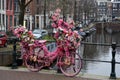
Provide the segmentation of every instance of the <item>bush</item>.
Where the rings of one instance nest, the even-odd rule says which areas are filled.
[[[55,41],[54,37],[51,35],[46,35],[42,37],[42,40],[53,41]]]

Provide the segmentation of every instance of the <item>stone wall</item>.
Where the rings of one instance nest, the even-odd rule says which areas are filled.
[[[13,63],[11,62],[13,61],[12,58],[12,52],[0,52],[0,66],[7,66]]]

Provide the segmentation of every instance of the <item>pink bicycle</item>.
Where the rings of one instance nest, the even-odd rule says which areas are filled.
[[[73,76],[77,75],[80,71],[82,67],[82,61],[80,56],[77,52],[76,54],[76,49],[72,47],[71,46],[69,40],[68,41],[66,37],[66,39],[57,41],[58,42],[56,50],[52,52],[48,51],[48,50],[45,43],[46,43],[46,40],[34,40],[34,41],[30,43],[30,37],[28,40],[28,37],[24,37],[24,39],[22,39],[21,44],[22,58],[24,62],[24,65],[31,71],[39,71],[43,68],[46,67],[50,67],[56,59],[56,64],[60,69],[64,75],[69,76]],[[21,32],[18,32],[20,37],[22,32],[23,35],[24,31],[24,30]]]
[[[54,62],[53,61],[57,59],[57,63],[56,63],[58,67],[59,67],[63,74],[65,74],[67,76],[73,76],[77,75],[80,71],[82,66],[82,62],[80,57],[79,54],[76,53],[75,50],[69,49],[68,51],[67,47],[68,48],[66,44],[68,42],[64,41],[61,41],[61,42],[58,46],[56,50],[52,52],[49,52],[45,44],[46,40],[41,40],[43,41],[35,41],[35,43],[33,45],[32,50],[29,51],[33,53],[31,55],[27,55],[27,57],[25,59],[25,63],[28,69],[32,71],[38,71],[42,69],[43,67],[47,67],[52,66],[50,65]]]
[[[31,71],[39,71],[45,67],[50,67],[56,60],[56,64],[63,74],[67,76],[73,76],[78,75],[82,67],[82,61],[80,56],[76,51],[79,45],[80,41],[80,37],[76,31],[72,31],[71,28],[73,26],[73,22],[71,21],[70,20],[69,25],[66,21],[65,23],[62,19],[58,19],[59,14],[60,10],[56,10],[56,14],[52,16],[53,24],[52,23],[53,27],[54,27],[58,29],[57,33],[55,33],[55,37],[57,45],[57,48],[52,52],[49,51],[46,46],[46,40],[35,40],[32,33],[31,32],[26,30],[25,28],[21,27],[17,28],[14,30],[14,34],[21,39],[21,48],[22,58],[25,66]]]

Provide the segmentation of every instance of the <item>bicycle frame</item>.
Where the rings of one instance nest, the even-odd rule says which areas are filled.
[[[58,58],[57,63],[58,65],[59,57],[60,57],[64,54],[66,54],[68,57],[69,51],[67,49],[65,50],[62,43],[62,45],[57,45],[57,48],[52,52],[50,52],[47,48],[45,42],[46,44],[46,40],[41,40],[39,41],[35,41],[35,47],[37,47],[42,48],[42,49],[44,53],[44,57],[50,58],[49,59],[51,64],[55,59],[56,61],[56,58]]]
[[[46,63],[50,64],[54,62],[53,61],[57,59],[57,65],[60,65],[59,58],[64,55],[62,54],[65,54],[67,58],[68,56],[69,58],[69,49],[68,51],[67,47],[68,46],[64,47],[66,45],[62,45],[66,43],[62,43],[64,42],[62,40],[61,42],[58,46],[57,44],[57,48],[52,52],[50,52],[47,48],[45,42],[46,44],[46,40],[37,40],[33,43],[35,44],[29,44],[25,45],[24,42],[21,42],[21,46],[22,44],[21,49],[22,49],[21,52],[22,50],[22,55],[23,61],[26,60],[27,56],[34,54],[33,52],[32,54],[32,50],[37,47],[38,48],[43,50],[44,54],[45,55],[41,57],[48,58],[49,60],[50,61]],[[39,52],[35,54],[39,54],[40,51],[37,51]],[[51,66],[49,65],[48,65],[46,66]],[[47,67],[45,66],[44,66],[42,67]]]

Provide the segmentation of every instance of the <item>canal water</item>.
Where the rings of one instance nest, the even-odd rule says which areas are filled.
[[[82,43],[81,48],[81,52],[79,53],[83,55],[82,56],[84,59],[105,61],[111,61],[112,59],[112,50],[111,46],[107,46],[93,45],[83,45]],[[110,76],[111,72],[111,63],[102,62],[90,61],[84,61],[83,63],[83,67],[81,72],[84,73],[93,74],[97,75]],[[85,40],[85,42],[98,43],[106,43],[111,44],[113,42],[117,42],[115,43],[120,44],[120,32],[118,33],[111,33],[113,34],[108,33],[102,29],[97,29],[95,33],[94,33]],[[116,62],[120,62],[120,49],[118,46],[116,49],[116,54],[115,56]],[[116,77],[119,77],[120,79],[120,64],[116,64],[115,67]]]

